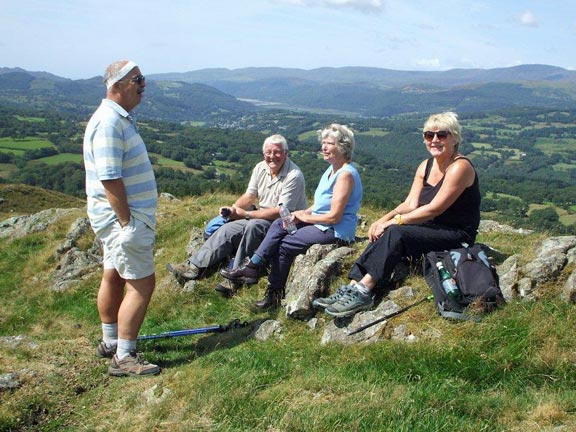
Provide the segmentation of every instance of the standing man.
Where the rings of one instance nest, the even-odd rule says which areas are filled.
[[[118,61],[107,67],[104,79],[107,89],[106,96],[88,123],[84,138],[83,150],[86,173],[87,212],[93,230],[103,245],[103,274],[97,298],[97,305],[102,325],[103,338],[97,349],[98,356],[111,358],[108,374],[115,376],[135,376],[154,375],[160,372],[159,367],[144,360],[136,350],[137,337],[155,287],[155,278],[153,256],[158,195],[155,178],[145,145],[137,130],[131,111],[141,102],[146,83],[138,65],[131,61]]]
[[[288,143],[282,135],[276,134],[265,139],[262,149],[264,160],[258,163],[253,170],[246,192],[230,206],[221,208],[220,213],[227,216],[230,220],[214,232],[195,255],[191,256],[182,264],[168,264],[167,269],[175,275],[180,282],[200,278],[205,270],[226,260],[235,253],[234,268],[239,267],[245,259],[250,257],[262,241],[272,222],[279,217],[279,204],[281,203],[291,211],[307,209],[304,177],[298,166],[288,158]],[[218,292],[225,296],[231,296],[238,286],[226,279],[215,288]],[[259,207],[254,209],[257,202]]]

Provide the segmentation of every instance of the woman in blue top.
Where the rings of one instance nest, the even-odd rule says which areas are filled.
[[[323,157],[330,165],[322,177],[314,195],[314,203],[309,209],[293,212],[292,217],[298,229],[294,234],[288,234],[281,219],[276,220],[272,225],[262,243],[248,262],[236,269],[230,271],[222,270],[221,274],[228,279],[251,284],[256,283],[260,272],[259,267],[266,261],[272,264],[265,297],[256,303],[257,308],[277,307],[284,294],[284,289],[294,258],[299,254],[305,253],[312,244],[330,244],[338,242],[354,242],[357,223],[357,213],[360,207],[363,191],[361,180],[357,169],[350,164],[355,143],[353,132],[345,125],[333,124],[318,133],[321,144]]]

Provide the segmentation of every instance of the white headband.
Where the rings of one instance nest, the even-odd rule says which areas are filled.
[[[138,66],[137,64],[132,61],[128,61],[115,75],[109,77],[106,82],[106,88],[109,89],[117,82],[121,80],[125,76],[133,69]]]

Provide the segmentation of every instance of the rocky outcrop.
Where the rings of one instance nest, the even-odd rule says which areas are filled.
[[[13,239],[23,237],[27,235],[44,231],[51,225],[61,219],[77,212],[79,209],[71,208],[69,209],[49,209],[33,214],[13,217],[0,222],[0,238],[9,238]]]
[[[296,258],[292,270],[292,277],[286,285],[284,304],[287,316],[299,319],[311,318],[316,313],[311,303],[314,299],[328,294],[330,284],[337,277],[341,275],[344,259],[354,253],[354,249],[347,247],[338,247],[334,245],[312,245],[306,254],[300,255]]]
[[[500,278],[501,289],[507,301],[517,298],[525,300],[535,300],[543,294],[542,290],[551,282],[557,281],[564,272],[568,271],[568,267],[574,265],[576,254],[576,236],[559,236],[549,238],[535,245],[535,258],[523,264],[520,255],[512,255],[497,268]],[[574,269],[566,280],[562,291],[561,298],[571,301],[575,301],[574,284]]]
[[[91,227],[87,218],[78,218],[71,226],[63,243],[58,246],[56,252],[56,257],[59,261],[57,266],[50,276],[53,282],[52,289],[56,291],[64,291],[75,285],[83,279],[90,276],[94,272],[99,271],[103,259],[100,241],[96,239],[89,250],[85,251],[81,250],[76,243],[87,231]]]

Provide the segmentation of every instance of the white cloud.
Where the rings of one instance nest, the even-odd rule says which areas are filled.
[[[415,64],[422,68],[427,69],[436,69],[440,68],[441,63],[440,59],[436,58],[430,58],[428,59],[420,59],[415,61]]]
[[[355,9],[367,13],[378,13],[382,11],[384,7],[383,0],[274,0],[278,3],[284,3],[298,6],[313,7],[343,8]]]
[[[535,15],[530,11],[525,11],[520,15],[519,19],[521,24],[525,26],[532,27],[538,27],[539,25],[538,21]]]

